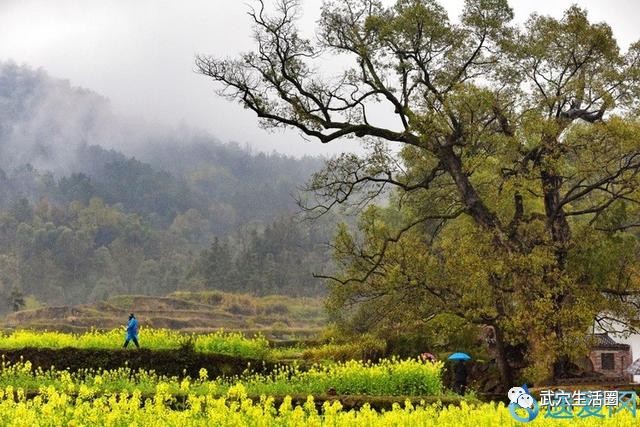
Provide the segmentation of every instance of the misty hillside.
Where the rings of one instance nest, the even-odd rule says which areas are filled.
[[[50,78],[45,72],[11,64],[0,64],[0,291],[5,298],[5,311],[29,304],[61,304],[103,300],[113,295],[131,293],[161,295],[180,290],[220,289],[265,294],[313,295],[323,292],[323,285],[310,274],[322,270],[329,260],[326,244],[331,235],[331,220],[308,225],[290,217],[297,210],[292,195],[324,161],[318,158],[295,159],[277,154],[253,154],[233,144],[222,144],[210,135],[187,129],[169,129],[115,116],[106,99],[86,89],[74,88],[67,81]]]
[[[84,176],[72,176],[72,182],[65,182],[65,188],[83,186],[87,191],[78,197],[100,196],[109,203],[122,203],[126,210],[147,214],[156,212],[169,221],[189,207],[197,207],[202,213],[215,215],[219,224],[218,231],[227,232],[235,226],[254,220],[268,220],[284,212],[291,213],[295,208],[291,193],[324,163],[318,158],[295,159],[281,155],[250,154],[234,144],[222,144],[210,135],[185,128],[171,129],[117,117],[111,111],[108,100],[88,90],[71,87],[68,81],[50,78],[43,70],[35,71],[27,67],[0,63],[0,167],[5,173],[5,178],[18,180],[7,188],[18,190],[3,196],[2,203],[21,194],[32,199],[39,199],[37,184],[23,166],[30,165],[41,174],[51,173],[55,178],[80,173],[89,177],[91,182],[83,182]],[[160,198],[149,195],[154,186],[169,193]]]

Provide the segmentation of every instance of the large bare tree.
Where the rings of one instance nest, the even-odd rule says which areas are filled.
[[[295,128],[304,136],[325,143],[356,137],[371,149],[368,157],[345,154],[334,159],[308,185],[315,195],[308,209],[319,214],[340,204],[365,205],[386,189],[393,189],[392,205],[404,212],[398,224],[367,250],[348,244],[352,262],[340,277],[335,277],[338,288],[350,289],[351,304],[390,295],[392,287],[383,292],[374,283],[389,274],[384,259],[391,246],[402,244],[403,235],[417,231],[425,238],[416,251],[432,252],[439,234],[468,223],[481,236],[474,250],[493,262],[477,286],[489,293],[483,311],[460,304],[471,289],[446,287],[457,279],[443,273],[447,255],[463,256],[455,251],[462,246],[437,245],[441,270],[422,271],[418,281],[407,276],[399,282],[414,283],[415,305],[428,304],[438,310],[445,310],[495,330],[500,368],[505,386],[513,380],[505,348],[513,342],[524,342],[547,376],[558,371],[575,345],[575,337],[586,332],[593,321],[615,321],[635,329],[637,289],[633,265],[636,239],[607,266],[615,265],[616,277],[598,280],[598,273],[571,263],[588,263],[595,244],[631,234],[638,225],[638,173],[640,169],[640,126],[637,119],[640,72],[640,45],[636,43],[621,53],[608,24],[589,22],[585,11],[573,6],[559,19],[534,14],[522,28],[510,25],[513,14],[506,0],[466,0],[458,23],[452,23],[442,5],[430,0],[399,0],[389,8],[374,0],[325,1],[314,38],[303,38],[296,25],[300,5],[294,0],[279,0],[270,15],[261,0],[251,12],[256,50],[232,59],[197,56],[197,71],[217,82],[220,94],[255,112],[265,127]],[[386,105],[390,116],[385,127],[374,119],[378,105]],[[524,320],[521,313],[525,307],[535,311]],[[335,57],[335,67],[327,66],[327,58]],[[345,60],[353,65],[338,72]]]

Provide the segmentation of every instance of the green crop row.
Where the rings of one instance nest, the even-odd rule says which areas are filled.
[[[407,396],[429,396],[440,395],[443,389],[441,379],[442,363],[426,363],[416,360],[384,359],[377,363],[353,361],[324,365],[314,365],[308,370],[301,370],[294,366],[281,366],[270,374],[248,374],[227,378],[209,379],[206,369],[202,368],[198,379],[159,376],[153,372],[143,371],[134,372],[126,367],[108,371],[87,370],[71,373],[65,370],[50,369],[45,371],[40,368],[33,371],[30,362],[10,364],[3,361],[0,369],[0,387],[11,387],[34,391],[46,386],[69,393],[79,392],[82,387],[88,387],[96,393],[133,392],[137,390],[147,394],[157,393],[160,384],[169,389],[172,394],[223,395],[235,387],[241,386],[252,395],[273,395],[310,394],[319,395],[329,393],[348,395]]]
[[[207,353],[213,353],[257,359],[265,359],[269,354],[270,349],[268,340],[262,336],[258,336],[249,338],[239,333],[228,333],[221,331],[205,334],[197,334],[183,333],[165,329],[141,329],[139,339],[140,343],[143,347],[156,350],[176,349],[186,345],[191,346],[197,351]],[[19,330],[6,334],[0,334],[0,349],[17,349],[29,347],[44,348],[60,348],[69,347],[85,349],[117,349],[122,346],[125,336],[125,330],[114,329],[109,331],[91,331],[79,334],[43,331]]]

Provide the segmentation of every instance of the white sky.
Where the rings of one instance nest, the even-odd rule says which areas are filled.
[[[264,151],[274,150],[295,155],[339,152],[348,147],[344,141],[323,145],[315,141],[305,143],[295,132],[271,133],[260,129],[253,114],[214,95],[211,82],[193,72],[194,54],[199,53],[226,56],[252,49],[249,18],[246,14],[250,1],[220,0],[0,0],[0,60],[11,60],[43,68],[54,77],[69,79],[73,85],[85,87],[110,98],[116,111],[172,125],[185,124],[209,131],[222,140],[249,144],[257,150]],[[511,4],[516,14],[516,21],[524,21],[532,11],[559,17],[568,6],[574,3],[588,9],[591,21],[605,21],[611,25],[622,48],[640,38],[637,20],[640,15],[640,3],[636,0],[512,0]],[[319,14],[321,0],[304,0],[303,27],[311,31]],[[463,0],[441,1],[455,17],[461,10]]]

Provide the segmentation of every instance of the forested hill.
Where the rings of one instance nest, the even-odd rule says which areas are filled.
[[[71,87],[68,81],[51,78],[43,71],[0,62],[0,167],[3,171],[2,179],[12,181],[1,196],[0,207],[20,194],[36,201],[45,192],[51,196],[51,188],[41,189],[37,184],[50,186],[54,180],[63,176],[67,177],[60,191],[65,202],[71,197],[86,201],[93,196],[101,197],[108,203],[122,203],[125,210],[149,215],[155,212],[163,221],[171,221],[176,214],[192,207],[199,209],[202,214],[215,216],[216,232],[223,233],[249,221],[271,219],[285,212],[290,213],[295,207],[291,193],[308,178],[309,174],[322,166],[322,158],[296,159],[277,154],[251,154],[234,144],[222,144],[211,135],[185,128],[177,129],[159,127],[117,116],[111,112],[108,100],[88,90]]]
[[[310,273],[321,270],[329,260],[324,242],[330,240],[331,222],[303,224],[291,218],[296,209],[292,194],[324,162],[318,158],[295,159],[277,154],[253,154],[233,144],[222,144],[209,134],[183,129],[158,128],[114,115],[106,99],[88,90],[71,87],[67,81],[52,78],[42,71],[0,62],[0,289],[7,308],[21,306],[21,296],[32,296],[40,302],[56,304],[97,300],[124,293],[163,294],[181,289],[222,289],[255,293],[318,294],[323,286]],[[224,251],[224,279],[212,276],[219,260],[210,253],[218,250]],[[272,230],[288,230],[282,236]]]

